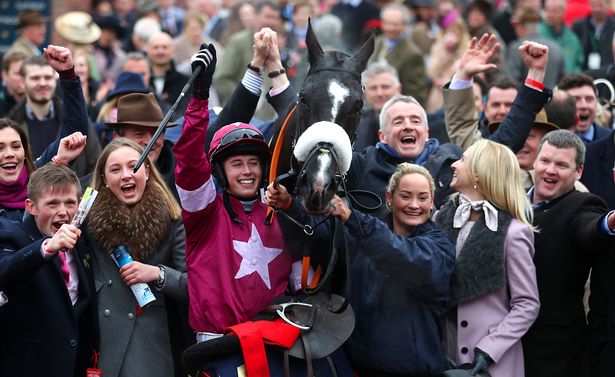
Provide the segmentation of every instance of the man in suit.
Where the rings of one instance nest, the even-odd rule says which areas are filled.
[[[563,77],[558,85],[558,89],[566,91],[572,95],[576,101],[577,118],[578,118],[575,132],[582,140],[586,144],[605,138],[610,134],[609,130],[595,123],[596,115],[598,108],[597,91],[592,78],[586,74],[580,73],[572,73]]]
[[[29,179],[26,208],[30,215],[22,222],[3,222],[0,232],[0,288],[9,298],[9,302],[2,307],[2,321],[0,325],[0,375],[16,377],[41,375],[62,377],[83,376],[97,345],[97,322],[93,302],[94,293],[92,272],[89,263],[89,248],[79,240],[81,233],[71,222],[77,210],[81,188],[77,176],[69,168],[48,164],[35,171]]]
[[[369,62],[378,61],[384,61],[396,68],[401,84],[401,93],[405,95],[410,95],[417,99],[422,105],[426,104],[429,88],[427,84],[425,66],[422,53],[413,41],[410,35],[410,28],[411,16],[408,10],[404,5],[395,3],[389,3],[382,8],[381,13],[382,28],[383,34],[376,38],[374,52]]]
[[[575,32],[584,48],[584,69],[597,69],[613,63],[613,54],[611,48],[611,42],[615,29],[615,17],[609,15],[609,2],[606,0],[590,0],[591,14],[585,18],[577,21],[573,24],[572,29]]]
[[[574,188],[575,181],[579,179],[583,171],[585,154],[585,146],[578,136],[566,130],[557,130],[549,133],[542,139],[534,166],[535,174],[535,186],[527,193],[534,208],[534,224],[539,230],[535,235],[535,265],[541,306],[538,318],[523,339],[526,377],[572,376],[581,377],[590,375],[589,332],[585,316],[583,301],[584,287],[591,267],[605,263],[599,253],[610,250],[615,241],[615,213],[609,212],[603,200],[593,194],[577,192]],[[590,314],[595,308],[605,307],[594,300],[590,305]]]
[[[176,101],[182,89],[189,77],[177,71],[174,62],[175,52],[172,38],[166,32],[160,32],[151,36],[147,42],[147,56],[151,63],[151,75],[148,83],[153,89],[156,96],[162,99],[170,108]],[[183,100],[178,107],[172,120],[174,120],[181,116],[185,110],[188,102],[187,100]]]
[[[615,208],[615,183],[613,179],[615,155],[615,131],[612,131],[609,136],[587,146],[587,151],[585,161],[585,168],[581,178],[581,182],[586,185],[589,191],[601,197],[606,201],[609,208]]]

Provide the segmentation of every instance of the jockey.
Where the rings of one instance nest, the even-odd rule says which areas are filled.
[[[208,154],[203,152],[209,123],[208,103],[209,91],[216,63],[216,50],[210,44],[192,57],[193,70],[202,67],[193,87],[193,96],[186,111],[182,133],[174,148],[177,164],[175,172],[177,187],[183,209],[182,214],[186,232],[186,262],[190,278],[188,283],[190,302],[189,323],[197,335],[197,341],[205,341],[221,336],[227,327],[251,320],[277,297],[282,296],[290,280],[292,258],[284,244],[281,230],[276,220],[270,225],[265,225],[266,207],[259,199],[259,190],[264,184],[264,173],[270,161],[270,149],[257,128],[244,123],[232,123],[215,132]],[[222,189],[222,194],[217,193],[214,176]]]

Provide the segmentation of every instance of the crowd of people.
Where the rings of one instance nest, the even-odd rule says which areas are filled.
[[[486,0],[327,1],[149,0],[103,0],[94,2],[92,12],[68,12],[52,21],[61,44],[38,48],[46,39],[48,20],[32,9],[21,11],[16,28],[20,36],[3,56],[0,101],[0,376],[22,376],[187,376],[182,351],[213,343],[215,358],[204,358],[199,375],[239,375],[244,358],[248,376],[255,373],[245,354],[220,340],[237,325],[251,322],[283,295],[301,295],[307,269],[312,280],[320,266],[301,263],[307,249],[321,257],[340,231],[347,241],[349,282],[345,298],[354,312],[354,331],[329,361],[300,372],[318,375],[439,377],[454,369],[465,369],[469,375],[529,377],[570,376],[605,377],[615,375],[615,120],[597,78],[614,83],[615,17],[606,0],[590,0],[584,12],[566,13],[572,2],[561,0],[518,0],[511,4]],[[354,135],[348,171],[343,174],[345,191],[372,192],[382,205],[362,206],[338,193],[320,214],[309,213],[300,196],[283,185],[268,182],[276,123],[296,100],[309,67],[307,35],[315,35],[324,51],[337,50],[351,55],[374,37],[374,50],[362,75],[363,105]],[[83,224],[78,223],[80,199],[87,186],[98,192]],[[153,135],[171,108],[175,109],[164,132],[154,141]],[[339,222],[341,230],[318,225],[329,218]],[[148,143],[152,147],[143,164],[134,171]],[[181,92],[191,74],[195,78],[190,90]],[[296,222],[313,228],[308,236]],[[334,110],[343,109],[343,94]]]

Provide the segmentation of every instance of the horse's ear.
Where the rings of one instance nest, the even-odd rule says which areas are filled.
[[[375,41],[375,34],[373,30],[367,40],[361,47],[357,53],[351,58],[347,67],[354,70],[356,72],[360,73],[364,71],[367,65],[367,63],[372,54],[374,50]]]
[[[308,55],[308,59],[310,66],[314,66],[320,59],[324,54],[323,50],[318,41],[312,27],[311,22],[311,17],[308,20],[308,27],[306,35],[306,43]]]

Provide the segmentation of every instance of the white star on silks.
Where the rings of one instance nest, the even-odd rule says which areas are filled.
[[[242,256],[241,265],[234,279],[238,279],[251,274],[257,272],[267,287],[271,289],[270,277],[269,275],[268,264],[284,251],[279,248],[270,248],[263,245],[261,238],[254,224],[252,224],[251,235],[247,242],[238,241],[234,240],[233,243],[235,251]]]

